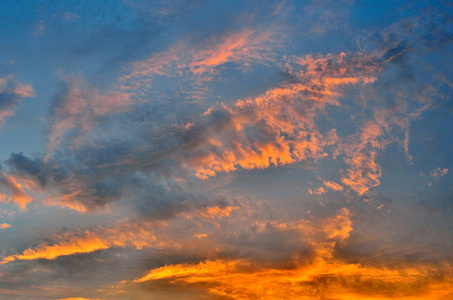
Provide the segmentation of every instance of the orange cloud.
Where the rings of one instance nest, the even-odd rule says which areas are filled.
[[[312,195],[312,194],[321,195],[325,193],[325,191],[323,187],[319,187],[319,188],[313,191],[314,190],[310,189],[309,188],[308,193]]]
[[[441,277],[435,276],[437,270],[427,265],[419,265],[415,267],[407,267],[389,268],[377,266],[367,266],[356,263],[350,263],[337,259],[334,254],[337,243],[345,243],[353,229],[349,210],[343,207],[336,216],[324,220],[321,230],[325,235],[320,235],[319,226],[306,221],[302,221],[296,224],[275,224],[283,230],[290,228],[298,228],[303,235],[307,235],[311,241],[315,251],[315,256],[308,261],[294,256],[292,267],[272,267],[261,265],[246,259],[211,258],[197,262],[167,265],[152,270],[143,276],[133,281],[138,284],[164,281],[170,284],[168,288],[180,289],[179,285],[186,287],[190,285],[206,291],[214,297],[225,297],[229,299],[393,299],[397,297],[401,299],[444,299],[453,293],[453,269],[446,265],[445,274],[451,274]]]
[[[339,184],[335,182],[331,181],[323,181],[323,184],[330,189],[337,191],[343,190],[343,187]]]
[[[177,78],[182,82],[190,83],[183,92],[191,98],[196,99],[203,98],[207,90],[206,82],[212,81],[212,77],[220,73],[220,67],[230,62],[236,63],[241,68],[246,68],[251,62],[267,60],[270,52],[275,45],[278,37],[275,27],[271,29],[257,30],[247,28],[234,32],[228,32],[224,34],[208,38],[197,44],[190,41],[173,45],[168,49],[162,52],[154,54],[145,61],[138,61],[131,64],[128,74],[119,78],[119,88],[123,90],[132,90],[139,93],[143,92],[147,95],[156,92],[152,82],[159,78]]]
[[[380,165],[375,161],[378,154],[378,150],[384,149],[388,142],[383,139],[383,133],[381,128],[377,123],[370,121],[363,127],[361,132],[353,137],[352,141],[342,146],[346,154],[344,161],[349,165],[349,169],[346,172],[346,176],[342,177],[342,182],[354,190],[360,195],[362,195],[369,191],[370,188],[378,186],[380,183],[381,169]]]
[[[259,32],[249,29],[245,29],[240,32],[226,36],[220,43],[214,45],[203,51],[194,53],[194,61],[190,65],[192,72],[196,74],[198,73],[213,72],[213,69],[228,62],[239,62],[248,60],[252,58],[259,58],[260,54],[259,53],[270,49],[265,45],[273,42],[274,32],[269,30]]]
[[[229,216],[232,210],[237,209],[237,207],[230,206],[222,207],[216,206],[212,206],[214,207],[208,207],[204,210],[206,211],[202,211],[201,214],[206,217],[212,219],[216,217],[220,217]]]
[[[439,166],[438,168],[433,170],[430,172],[430,176],[434,178],[441,177],[447,174],[448,173],[448,169],[446,168],[441,169]]]
[[[349,216],[350,212],[347,208],[342,208],[339,212],[339,214],[333,218],[327,221],[324,226],[324,230],[328,235],[329,238],[338,240],[342,242],[349,238],[349,234],[352,230],[352,222]]]
[[[168,247],[175,248],[182,247],[174,240],[169,241],[169,238],[162,229],[166,227],[166,223],[160,222],[153,223],[153,222],[142,221],[141,223],[129,222],[119,222],[116,227],[108,228],[101,227],[77,233],[67,233],[63,235],[58,235],[53,238],[55,241],[53,244],[43,243],[33,248],[26,249],[21,253],[8,256],[3,259],[0,264],[3,264],[18,260],[55,259],[61,256],[89,253],[112,248],[128,248],[139,249],[152,247],[153,248],[159,248]],[[230,216],[231,212],[239,207],[227,206],[220,207],[216,206],[211,206],[196,211],[191,215],[195,218],[196,222],[203,221]],[[207,234],[200,234],[199,237],[207,237]],[[162,231],[155,230],[158,226]],[[186,245],[186,249],[191,247]],[[187,216],[187,214],[182,215]]]
[[[2,262],[7,262],[15,260],[24,260],[47,259],[54,259],[60,256],[62,256],[83,253],[87,253],[95,251],[109,248],[109,245],[103,241],[98,237],[92,233],[86,232],[84,238],[74,237],[68,239],[68,240],[60,242],[59,244],[51,245],[42,244],[36,248],[30,249],[25,250],[22,254],[6,257]]]
[[[2,173],[4,174],[0,174],[0,180],[2,175],[4,182],[0,182],[0,183],[5,189],[5,190],[9,191],[9,194],[5,194],[0,192],[0,201],[11,202],[15,203],[22,209],[26,209],[27,204],[33,201],[33,199],[25,190],[33,189],[35,185],[33,181],[13,175],[9,175]]]
[[[238,168],[249,169],[260,169],[294,163],[309,158],[319,159],[327,155],[324,151],[324,147],[338,143],[338,138],[334,128],[324,136],[318,131],[315,122],[317,115],[324,110],[327,105],[339,105],[338,98],[344,85],[357,84],[364,84],[374,81],[367,73],[377,69],[364,66],[362,60],[351,64],[343,59],[346,54],[336,56],[330,55],[325,58],[315,58],[308,56],[304,59],[295,59],[296,66],[288,65],[289,73],[303,83],[288,83],[269,90],[257,96],[239,100],[231,106],[225,106],[221,108],[230,114],[231,126],[220,132],[211,133],[213,137],[208,139],[208,143],[196,153],[204,153],[193,158],[188,162],[194,170],[197,177],[204,179],[214,176],[220,172],[230,172]],[[375,144],[376,136],[382,132],[376,123],[375,126],[366,127],[361,136],[362,142]],[[329,65],[329,59],[337,62],[340,71],[332,71]],[[247,133],[251,131],[262,132],[266,134],[265,138],[260,138]],[[297,71],[297,66],[304,68]]]
[[[150,77],[155,75],[164,76],[181,76],[188,69],[192,74],[211,73],[217,67],[228,62],[242,63],[254,59],[260,59],[262,52],[270,50],[269,44],[275,43],[274,38],[276,34],[275,30],[267,30],[261,31],[245,28],[240,31],[228,33],[221,37],[214,37],[205,41],[204,45],[200,46],[181,43],[173,46],[167,51],[155,54],[145,61],[133,62],[131,73],[119,79],[122,81],[133,78],[137,78]]]
[[[13,226],[7,223],[2,223],[4,224],[0,224],[0,229],[5,229],[10,227]]]
[[[67,234],[55,237],[56,243],[52,245],[44,243],[34,248],[27,249],[20,254],[13,255],[5,257],[0,263],[3,264],[17,260],[56,259],[57,257],[77,254],[90,253],[95,251],[104,250],[114,247],[126,248],[127,247],[138,249],[145,247],[159,247],[163,245],[163,241],[158,241],[150,228],[152,225],[129,223],[121,223],[116,227],[107,229],[101,228],[91,231],[86,231],[77,235],[71,234]]]
[[[302,265],[292,269],[281,269],[259,268],[243,260],[209,260],[194,264],[182,264],[166,266],[153,270],[145,276],[136,280],[138,283],[155,280],[169,280],[175,287],[179,284],[191,284],[195,286],[208,286],[207,291],[214,296],[232,299],[355,299],[395,299],[395,297],[407,299],[444,299],[453,292],[453,283],[451,278],[438,280],[431,277],[428,270],[414,268],[388,269],[373,267],[365,267],[358,264],[348,264],[337,261],[328,261],[321,259],[307,265]]]
[[[87,212],[87,208],[83,205],[75,201],[71,201],[83,191],[79,190],[78,190],[74,192],[69,194],[64,194],[58,199],[51,198],[49,197],[44,203],[48,205],[64,207],[65,208],[69,208],[77,211],[81,213],[83,213]]]

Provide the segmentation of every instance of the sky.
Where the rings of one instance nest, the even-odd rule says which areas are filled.
[[[308,0],[304,1],[108,0],[2,0],[0,10],[0,299],[102,300],[107,299],[411,299],[453,299],[453,4],[449,1],[400,1]]]

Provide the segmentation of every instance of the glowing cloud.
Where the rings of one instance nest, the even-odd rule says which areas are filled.
[[[0,185],[5,190],[10,192],[6,194],[0,192],[0,202],[13,202],[17,204],[22,210],[26,209],[27,204],[33,201],[33,199],[25,190],[29,190],[34,188],[35,184],[33,181],[13,175],[9,175],[4,173],[0,171]]]
[[[330,189],[337,191],[343,190],[343,187],[339,184],[335,182],[329,181],[323,181],[323,184]]]
[[[168,280],[176,286],[179,284],[210,285],[209,292],[214,296],[222,296],[234,299],[267,298],[276,299],[287,299],[291,298],[306,299],[314,299],[327,297],[338,299],[392,299],[396,296],[406,299],[440,299],[453,293],[453,286],[451,279],[439,280],[430,277],[429,270],[410,268],[395,270],[366,267],[356,264],[346,264],[338,261],[319,258],[314,263],[288,270],[280,269],[257,268],[246,261],[209,260],[195,264],[182,264],[166,266],[153,270],[145,276],[136,280],[136,282],[143,282],[153,280]],[[419,287],[422,281],[424,286]]]
[[[290,68],[291,75],[305,83],[286,84],[280,87],[272,89],[256,97],[239,100],[232,106],[223,106],[230,119],[229,127],[224,128],[222,132],[215,132],[206,145],[203,152],[195,151],[198,155],[189,162],[195,170],[195,175],[203,180],[213,176],[219,172],[229,172],[235,170],[239,167],[246,169],[260,169],[293,163],[310,158],[318,159],[327,156],[323,149],[327,146],[335,144],[338,140],[335,129],[330,130],[325,137],[318,131],[315,122],[316,116],[325,109],[327,105],[339,105],[338,98],[344,85],[355,84],[365,84],[373,81],[367,74],[371,72],[376,72],[377,68],[364,68],[362,60],[350,62],[344,59],[346,53],[337,56],[329,55],[325,58],[314,58],[310,56],[303,58],[294,58],[295,65]],[[327,60],[338,65],[341,71],[333,71],[327,67]],[[262,132],[261,136],[247,134],[247,132]],[[363,136],[363,140],[366,144],[371,137]],[[351,77],[352,72],[358,72],[358,77]],[[295,71],[297,66],[307,70]]]
[[[389,268],[373,266],[364,266],[360,264],[343,262],[335,257],[336,242],[345,243],[349,237],[352,227],[349,210],[343,207],[336,216],[324,220],[324,227],[325,239],[320,236],[315,224],[304,221],[299,222],[298,229],[309,236],[316,254],[308,262],[294,258],[295,267],[270,267],[245,259],[209,259],[198,262],[168,265],[154,269],[142,277],[135,279],[134,283],[159,282],[165,281],[171,283],[170,287],[178,289],[178,285],[189,285],[205,287],[210,294],[217,297],[222,296],[234,299],[266,298],[275,299],[287,299],[291,298],[306,299],[328,298],[345,299],[392,299],[396,296],[411,299],[422,299],[427,296],[438,300],[443,296],[450,295],[453,291],[453,282],[451,277],[438,279],[432,276],[430,266]],[[280,224],[279,228],[286,230],[292,226],[288,224]],[[446,272],[451,272],[451,268],[447,267]]]
[[[67,234],[55,237],[56,243],[52,245],[44,243],[34,248],[27,249],[20,254],[8,256],[3,259],[1,263],[3,264],[18,260],[26,260],[47,259],[52,260],[62,256],[89,253],[96,251],[108,249],[112,247],[118,247],[122,248],[129,247],[139,249],[146,247],[158,247],[163,245],[161,241],[157,241],[151,230],[142,224],[140,225],[132,223],[120,223],[117,227],[108,229],[99,228],[93,231],[86,231],[76,235]]]
[[[382,149],[387,145],[386,141],[382,139],[382,131],[378,124],[370,121],[362,128],[362,132],[356,136],[351,143],[344,145],[346,154],[345,161],[350,167],[347,171],[346,176],[342,178],[342,182],[361,195],[367,192],[371,188],[380,185],[381,167],[376,161],[378,153],[378,150]]]
[[[0,229],[5,229],[10,227],[13,225],[6,223],[2,223],[4,224],[0,224]]]

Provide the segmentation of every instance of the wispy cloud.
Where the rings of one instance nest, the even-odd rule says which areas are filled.
[[[118,86],[120,90],[131,90],[143,96],[151,94],[163,95],[155,92],[161,91],[160,86],[164,86],[174,91],[172,97],[176,93],[188,94],[189,98],[195,99],[203,99],[208,89],[207,83],[215,77],[222,78],[222,68],[225,68],[227,63],[234,64],[235,68],[245,70],[253,63],[267,63],[271,60],[273,51],[280,39],[277,28],[269,26],[265,28],[259,29],[243,28],[237,31],[227,31],[202,40],[190,40],[173,45],[167,50],[153,54],[148,60],[132,62],[125,75],[120,77]],[[180,83],[178,87],[173,84],[176,80]],[[168,91],[162,91],[163,94],[168,94]]]
[[[24,98],[28,98],[35,97],[35,94],[32,85],[28,85],[22,84],[16,81],[13,76],[8,76],[6,77],[0,78],[0,124],[5,124],[6,118],[14,115],[17,107],[21,102]]]
[[[32,180],[30,180],[13,175],[5,174],[0,168],[0,186],[4,189],[0,194],[0,202],[13,202],[17,204],[21,209],[25,209],[27,204],[33,201],[33,198],[25,191],[32,189],[35,184]]]
[[[435,169],[430,172],[430,176],[434,178],[441,177],[447,174],[448,173],[448,169],[446,168],[442,168],[441,170],[441,167],[439,167]]]
[[[343,190],[343,187],[339,184],[335,182],[329,181],[323,181],[323,184],[330,189],[337,191]]]
[[[60,95],[56,97],[56,101],[53,108],[53,113],[51,119],[51,132],[49,136],[49,143],[46,156],[43,161],[48,160],[57,146],[65,140],[67,136],[79,136],[84,134],[91,130],[99,121],[99,119],[107,115],[115,114],[129,110],[133,102],[130,93],[108,92],[103,94],[93,88],[88,87],[82,80],[75,78],[62,82],[62,91]]]
[[[88,253],[101,250],[105,250],[114,247],[129,247],[139,249],[152,246],[159,247],[163,242],[156,239],[151,230],[147,229],[145,224],[123,223],[114,228],[107,229],[99,228],[93,231],[85,231],[75,235],[68,234],[54,237],[56,243],[49,245],[44,243],[35,248],[31,248],[24,251],[20,254],[8,256],[3,259],[1,263],[4,264],[18,260],[55,259],[61,256]]]

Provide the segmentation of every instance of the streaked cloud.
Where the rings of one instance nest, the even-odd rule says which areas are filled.
[[[115,228],[107,229],[99,228],[93,232],[89,231],[85,231],[75,235],[68,234],[54,237],[56,243],[49,245],[44,243],[35,248],[27,249],[20,254],[8,256],[3,259],[1,263],[4,264],[18,260],[55,259],[58,257],[77,254],[90,253],[95,251],[104,250],[114,247],[132,247],[138,249],[152,245],[156,247],[162,243],[156,240],[151,231],[144,229],[143,225],[129,223],[120,224]]]
[[[339,184],[335,182],[329,181],[323,181],[323,184],[330,189],[337,191],[343,190],[343,187]]]

